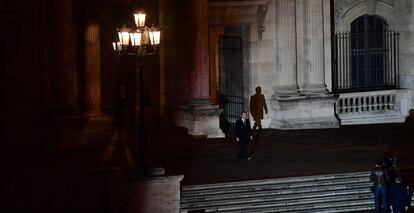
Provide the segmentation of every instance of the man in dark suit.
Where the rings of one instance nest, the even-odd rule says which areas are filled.
[[[249,119],[247,119],[247,114],[244,110],[242,113],[241,111],[241,117],[240,119],[236,121],[235,130],[236,141],[239,143],[239,149],[238,158],[240,159],[244,159],[247,161],[251,159],[251,156],[248,154],[247,149],[249,142],[249,141],[253,139],[251,132],[251,128]]]

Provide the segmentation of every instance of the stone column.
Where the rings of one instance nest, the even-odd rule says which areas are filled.
[[[329,41],[324,41],[324,21],[330,22],[330,20],[324,20],[324,0],[297,0],[298,4],[298,9],[297,13],[298,19],[298,50],[303,51],[298,58],[300,64],[298,72],[302,75],[302,82],[300,82],[300,90],[302,94],[317,94],[326,93],[327,91],[325,84],[325,72],[324,55],[325,51],[324,46],[324,42],[331,42]]]
[[[282,129],[297,129],[320,128],[337,128],[339,125],[334,113],[334,104],[336,99],[332,94],[328,94],[325,84],[325,71],[330,71],[330,57],[331,53],[330,42],[330,0],[296,0],[296,31],[297,79],[299,88],[302,95],[298,96],[276,96],[271,102],[272,108],[275,112],[272,117],[270,127]],[[279,63],[290,63],[286,60]],[[288,8],[287,4],[284,8]]]
[[[73,9],[73,5],[71,0],[64,0],[60,1],[52,2],[53,10],[52,14],[55,18],[52,29],[53,32],[54,56],[56,60],[54,63],[54,70],[53,81],[55,93],[56,107],[56,114],[54,118],[54,125],[56,126],[57,134],[57,147],[62,149],[72,147],[81,146],[85,141],[83,130],[86,119],[78,111],[78,76],[76,50],[76,25],[75,18],[72,13]]]
[[[219,137],[223,136],[219,128],[219,110],[218,105],[213,105],[210,100],[209,69],[209,46],[208,13],[208,0],[186,0],[184,8],[186,12],[185,21],[188,26],[184,36],[186,38],[185,51],[189,54],[182,58],[186,61],[183,61],[185,74],[189,77],[187,88],[187,94],[186,103],[179,106],[175,114],[175,121],[177,126],[186,127],[190,135],[198,136]]]
[[[295,24],[296,20],[295,18],[296,2],[291,0],[276,0],[276,36],[277,52],[278,60],[277,69],[278,75],[276,79],[276,85],[274,93],[275,96],[291,96],[298,95],[297,80],[297,69],[296,56],[297,52],[296,45],[296,29]]]
[[[408,92],[409,99],[407,109],[414,109],[414,60],[412,60],[414,57],[414,1],[406,1],[399,1],[395,3],[397,9],[395,14],[399,14],[398,26],[398,30],[400,34],[399,40],[400,46],[399,45],[400,60],[400,84],[401,88],[406,88]],[[409,112],[404,112],[405,115]]]
[[[189,33],[190,44],[190,48],[193,48],[193,61],[190,61],[191,64],[189,72],[190,78],[189,103],[197,104],[201,102],[206,103],[210,103],[209,86],[209,63],[208,22],[208,0],[187,0],[188,9],[192,11],[192,16],[190,20],[192,19],[190,28],[192,28]]]
[[[85,76],[85,114],[89,117],[94,117],[102,115],[101,108],[101,82],[100,39],[100,27],[97,18],[93,17],[92,8],[91,1],[86,1],[85,26],[84,39],[85,51],[84,49],[85,57],[85,64],[84,68]]]
[[[55,92],[54,95],[57,102],[56,104],[59,112],[59,114],[70,114],[75,113],[78,109],[77,82],[77,76],[76,39],[76,30],[75,32],[76,25],[73,17],[71,13],[72,9],[72,2],[69,0],[63,0],[53,4],[54,8],[53,16],[55,17],[53,24],[53,31],[54,55],[55,59],[54,64],[54,88]]]

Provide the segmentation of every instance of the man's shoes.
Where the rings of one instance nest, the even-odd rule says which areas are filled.
[[[248,161],[252,159],[252,158],[253,157],[249,156],[244,160],[247,161]]]

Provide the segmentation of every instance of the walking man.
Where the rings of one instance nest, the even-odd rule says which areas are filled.
[[[251,159],[251,157],[249,153],[248,155],[247,149],[249,142],[249,141],[253,139],[251,132],[251,129],[250,122],[247,118],[247,114],[245,111],[241,112],[241,117],[240,119],[236,121],[235,130],[236,141],[239,143],[239,147],[238,158],[240,159],[244,159],[247,161]]]
[[[376,162],[375,168],[371,171],[370,179],[374,184],[373,193],[374,191],[374,196],[375,210],[377,213],[381,212],[381,208],[384,213],[387,213],[388,205],[388,200],[386,188],[386,183],[388,179],[389,179],[385,169],[382,166],[380,162]]]
[[[261,87],[256,87],[256,94],[252,96],[251,95],[250,104],[250,111],[253,117],[253,119],[255,122],[253,126],[253,130],[255,130],[258,126],[259,130],[259,132],[262,128],[261,121],[263,118],[263,112],[264,110],[267,115],[268,111],[264,95],[262,94],[261,93]]]

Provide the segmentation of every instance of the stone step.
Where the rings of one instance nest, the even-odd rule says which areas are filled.
[[[285,209],[263,208],[259,208],[246,210],[224,211],[222,212],[225,213],[269,213],[273,212],[286,213],[335,213],[344,212],[348,213],[353,212],[357,213],[364,212],[372,212],[373,208],[373,204],[371,201],[371,203],[367,201],[358,201],[359,204],[349,205],[345,207],[339,203],[330,204],[329,207],[327,204],[325,207],[319,208],[315,206],[314,208],[311,206],[303,206],[303,209],[294,210],[290,209]],[[217,212],[215,211],[205,211],[208,212]]]
[[[345,210],[343,206],[336,207],[324,208],[323,208],[308,210],[291,211],[289,210],[284,212],[295,213],[338,213],[343,212],[350,213],[348,212],[363,213],[372,213],[373,208],[372,206],[373,204],[368,205],[364,203],[365,204],[359,205],[347,206]]]
[[[367,187],[371,184],[368,177],[364,178],[353,178],[333,180],[314,181],[310,181],[285,183],[272,184],[270,183],[265,185],[261,184],[255,185],[245,185],[241,184],[230,187],[216,188],[211,189],[191,190],[182,191],[182,197],[203,196],[208,196],[224,194],[235,193],[239,193],[261,191],[265,191],[263,190],[272,191],[276,190],[281,191],[290,191],[293,193],[297,190],[301,190],[304,188],[313,188],[316,190],[323,190],[340,186],[346,186],[353,187],[355,184],[358,188],[360,184]]]
[[[252,191],[240,193],[226,193],[215,195],[208,194],[191,196],[182,196],[182,204],[190,203],[205,202],[222,202],[223,200],[230,199],[234,200],[237,199],[252,199],[252,198],[265,196],[269,197],[271,196],[275,198],[285,199],[294,198],[300,198],[309,194],[317,196],[328,195],[343,194],[356,192],[361,193],[365,192],[369,192],[369,185],[365,184],[356,184],[352,185],[346,184],[348,185],[342,185],[330,186],[322,188],[308,187],[304,188],[300,188],[292,190],[270,190]]]
[[[320,209],[329,210],[333,208],[340,208],[365,205],[368,207],[373,205],[373,200],[372,195],[358,195],[354,196],[338,197],[333,197],[329,199],[317,200],[319,199],[307,199],[292,201],[293,202],[288,204],[267,202],[260,203],[256,203],[253,205],[224,206],[219,206],[215,208],[205,209],[206,212],[257,212],[286,212],[301,211],[301,212],[314,210],[315,209]]]
[[[289,213],[322,213],[351,212],[359,212],[357,213],[366,212],[371,212],[374,208],[374,202],[372,197],[371,199],[357,200],[342,201],[336,202],[331,202],[312,204],[299,205],[294,207],[289,206],[276,208],[272,207],[264,208],[258,207],[260,208],[254,208],[235,210],[220,211],[214,210],[207,210],[204,212],[212,212],[235,213],[266,213],[270,212]],[[411,205],[412,207],[414,204],[414,200],[413,198]]]
[[[233,182],[186,186],[182,187],[181,207],[183,212],[194,210],[201,210],[207,212],[246,212],[250,213],[271,212],[287,212],[291,213],[300,212],[359,212],[373,209],[373,193],[370,192],[369,172],[335,174],[295,177]],[[404,174],[410,174],[406,170]]]
[[[242,204],[266,202],[278,202],[284,205],[288,205],[295,204],[299,200],[309,199],[307,201],[315,200],[322,201],[325,199],[333,199],[333,197],[339,198],[340,197],[353,196],[357,195],[372,196],[372,193],[366,188],[360,188],[362,189],[333,190],[324,192],[320,192],[302,193],[285,195],[277,194],[275,195],[269,192],[267,195],[263,193],[259,196],[252,193],[249,197],[239,197],[241,196],[233,197],[228,197],[220,199],[216,199],[202,200],[194,201],[196,200],[182,200],[182,208],[191,209],[191,208],[202,209],[207,209],[212,207],[221,206],[239,205]]]
[[[315,181],[332,180],[336,180],[354,178],[369,178],[370,172],[354,172],[352,173],[329,174],[325,175],[303,176],[295,177],[279,178],[269,179],[265,179],[246,181],[242,181],[223,183],[206,184],[196,185],[190,185],[182,187],[182,191],[198,190],[207,189],[223,188],[228,187],[237,187],[241,185],[245,186],[256,185],[280,184],[291,183],[304,182],[308,181],[312,182]]]

